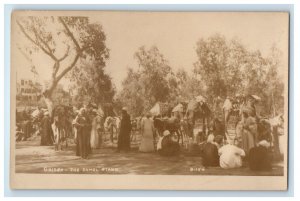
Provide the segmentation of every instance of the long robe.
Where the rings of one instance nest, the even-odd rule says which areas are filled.
[[[52,138],[53,140],[52,135],[51,122],[50,117],[47,117],[47,116],[43,118],[42,123],[41,141],[41,145],[44,146],[52,145],[53,143]]]
[[[141,143],[139,149],[142,152],[154,152],[155,148],[154,147],[154,124],[152,119],[146,118],[147,119],[143,119],[141,124],[142,130],[142,138]]]
[[[257,128],[256,119],[253,117],[249,117],[244,120],[244,127],[242,133],[242,147],[246,154],[248,154],[251,148],[255,147],[257,136]]]
[[[101,123],[102,119],[101,116],[98,115],[94,117],[92,122],[91,137],[90,141],[91,147],[91,148],[95,149],[100,147],[102,142],[101,128],[102,130]]]
[[[91,114],[87,113],[86,113],[84,117],[85,117],[86,121],[84,129],[85,129],[84,133],[85,132],[87,136],[86,142],[87,144],[86,147],[87,145],[88,154],[92,153],[92,151],[90,141],[91,137],[92,123],[92,119]]]
[[[89,133],[87,132],[86,125],[86,121],[85,117],[81,116],[77,116],[75,122],[75,126],[77,130],[77,137],[76,154],[77,156],[81,156],[83,158],[87,158],[89,152],[88,148],[89,140],[89,136],[88,138]]]
[[[131,127],[131,123],[130,116],[126,113],[127,114],[123,114],[123,116],[121,122],[119,134],[118,141],[118,150],[121,151],[129,151],[130,149],[130,139]]]

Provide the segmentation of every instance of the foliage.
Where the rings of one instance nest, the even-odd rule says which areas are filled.
[[[171,69],[167,61],[164,57],[159,51],[157,47],[154,46],[147,50],[145,47],[138,48],[140,49],[135,53],[135,57],[139,65],[139,69],[136,71],[130,68],[128,70],[126,79],[123,82],[123,88],[119,96],[119,100],[128,107],[131,112],[136,116],[140,115],[150,110],[153,105],[157,102],[164,102],[168,101],[171,91],[170,83],[171,81]]]
[[[196,74],[198,74],[204,82],[207,87],[206,94],[209,97],[215,97],[219,96],[224,98],[227,96],[231,97],[237,94],[242,94],[247,95],[256,94],[262,98],[261,106],[263,115],[267,115],[271,114],[271,108],[278,107],[283,107],[283,104],[279,104],[276,102],[280,101],[283,91],[283,84],[280,80],[277,73],[279,66],[279,57],[274,56],[264,57],[261,55],[260,51],[249,51],[237,40],[227,41],[224,36],[217,34],[206,39],[200,39],[197,43],[196,51],[198,56],[198,60],[194,65]],[[273,48],[274,55],[277,48]]]
[[[127,76],[123,83],[123,89],[118,95],[118,99],[121,104],[128,106],[130,111],[134,116],[138,116],[148,111],[157,101],[164,102],[168,102],[172,107],[181,102],[185,102],[199,95],[206,97],[208,103],[211,107],[217,97],[223,98],[232,97],[238,94],[250,95],[254,94],[260,96],[262,100],[259,105],[260,113],[264,116],[276,115],[278,113],[283,111],[283,84],[277,70],[280,68],[280,53],[276,47],[272,47],[270,56],[263,57],[259,51],[249,51],[238,39],[233,39],[229,41],[223,36],[217,34],[205,39],[201,39],[197,42],[196,51],[198,58],[194,65],[194,69],[191,74],[182,68],[173,72],[167,61],[157,48],[153,47],[147,50],[142,46],[135,55],[138,61],[139,66],[139,70],[128,69]]]
[[[278,71],[281,67],[281,54],[275,46],[271,48],[271,55],[263,56],[260,51],[253,51],[244,46],[238,39],[229,40],[219,34],[206,38],[200,38],[196,44],[197,61],[195,61],[193,72],[188,72],[182,68],[174,72],[165,58],[156,46],[147,49],[143,46],[138,49],[134,56],[138,64],[138,69],[129,68],[125,79],[122,84],[122,91],[115,97],[115,89],[110,76],[105,73],[106,62],[109,57],[109,50],[105,44],[106,36],[100,24],[90,23],[88,17],[73,17],[69,16],[43,17],[32,16],[30,17],[18,17],[16,21],[21,35],[27,39],[27,43],[17,44],[20,51],[31,62],[35,55],[42,53],[48,56],[52,62],[48,69],[51,82],[43,93],[49,111],[53,98],[57,99],[54,92],[62,78],[68,78],[73,84],[72,89],[76,90],[75,101],[80,102],[91,101],[103,105],[109,104],[109,108],[114,107],[118,110],[123,106],[127,106],[131,114],[138,116],[149,111],[156,102],[167,102],[173,106],[180,102],[186,101],[200,94],[207,98],[208,103],[213,102],[216,97],[224,98],[228,96],[232,97],[236,94],[256,94],[262,98],[261,106],[265,115],[275,114],[283,111],[283,97],[284,85]],[[32,71],[37,75],[37,67],[32,64]]]
[[[53,91],[56,87],[59,81],[68,74],[68,78],[75,80],[81,79],[81,75],[86,69],[84,64],[92,61],[96,61],[98,66],[105,67],[105,62],[110,56],[105,44],[106,37],[101,25],[89,23],[89,19],[86,17],[59,16],[55,17],[43,17],[31,16],[29,17],[17,17],[16,22],[22,35],[26,37],[29,43],[25,43],[23,47],[19,47],[24,53],[30,57],[39,52],[46,54],[51,59],[53,63],[49,68],[51,83],[44,92],[43,95],[51,101]],[[67,74],[72,71],[74,73]]]
[[[73,79],[73,84],[71,85],[71,89],[75,97],[76,102],[86,103],[91,102],[102,105],[102,106],[107,103],[112,103],[115,93],[115,88],[113,84],[110,76],[106,73],[103,65],[94,60],[94,61],[83,62],[77,67],[75,71],[71,72],[72,73],[72,77],[77,79]]]
[[[53,100],[55,105],[67,105],[71,104],[71,96],[69,92],[65,90],[61,84],[58,84],[56,88],[54,90],[52,96]]]

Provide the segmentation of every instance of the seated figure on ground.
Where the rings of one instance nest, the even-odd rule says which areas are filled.
[[[258,171],[263,171],[270,170],[271,168],[271,157],[268,148],[270,147],[270,143],[265,140],[263,140],[259,142],[257,146],[250,149],[249,154],[249,159],[248,157],[249,162],[249,166],[251,170]]]
[[[160,138],[157,144],[157,149],[158,153],[162,156],[174,156],[178,155],[180,150],[180,146],[178,142],[174,141],[173,140],[171,134],[168,130],[166,130],[163,132],[163,136],[161,137]]]
[[[237,147],[237,146],[230,144],[226,144],[220,148],[218,152],[220,157],[219,163],[220,161],[220,167],[225,169],[236,168],[242,167],[242,157],[246,156],[245,155],[245,151],[242,149]]]
[[[203,148],[202,153],[203,160],[203,164],[205,167],[212,166],[219,166],[219,160],[218,149],[216,143],[214,141],[214,135],[212,134],[210,134],[207,139],[207,141]]]

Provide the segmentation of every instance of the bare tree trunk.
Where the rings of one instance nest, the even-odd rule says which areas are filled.
[[[50,117],[52,117],[53,107],[53,101],[50,97],[44,96],[43,97],[43,98],[46,104],[49,114]]]
[[[52,94],[57,85],[57,81],[53,80],[50,87],[43,92],[43,98],[47,107],[49,114],[49,115],[51,118],[53,114],[54,104],[52,98]]]

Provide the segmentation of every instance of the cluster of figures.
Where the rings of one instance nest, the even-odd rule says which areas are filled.
[[[102,120],[101,114],[97,113],[91,118],[89,116],[89,111],[85,108],[81,108],[78,114],[72,123],[75,129],[76,149],[76,155],[84,158],[88,158],[88,156],[91,152],[92,149],[100,148],[102,140],[102,135],[101,118]],[[170,133],[167,129],[158,141],[156,146],[155,139],[155,133],[154,122],[150,114],[147,114],[145,118],[142,118],[140,129],[142,137],[139,148],[139,151],[144,152],[153,152],[157,149],[158,153],[164,156],[169,156],[178,154],[180,149],[179,143],[173,140]],[[129,115],[125,106],[122,110],[122,114],[119,127],[118,129],[117,148],[116,152],[129,152],[131,148],[131,133],[133,125]]]
[[[94,149],[101,148],[105,131],[111,132],[110,139],[113,144],[114,139],[113,130],[117,135],[117,152],[129,152],[131,147],[132,130],[138,130],[141,136],[138,148],[140,152],[149,153],[157,153],[162,156],[175,156],[180,154],[183,150],[179,142],[188,142],[184,146],[190,148],[195,146],[199,147],[198,152],[202,156],[204,166],[219,166],[223,168],[234,168],[241,167],[244,160],[248,161],[250,168],[254,170],[270,170],[272,161],[271,156],[274,149],[279,151],[279,129],[283,130],[283,120],[282,115],[272,119],[266,119],[258,117],[255,106],[258,98],[252,95],[247,98],[243,98],[237,97],[234,99],[227,98],[222,105],[217,100],[216,105],[220,105],[221,111],[218,115],[216,109],[211,110],[208,104],[202,96],[198,96],[186,104],[181,103],[171,110],[170,115],[162,115],[163,111],[151,110],[142,117],[133,120],[132,121],[126,107],[122,108],[121,117],[104,117],[103,111],[97,107],[85,106],[73,113],[74,108],[62,107],[55,108],[51,115],[47,110],[40,112],[38,117],[39,121],[38,126],[41,137],[41,145],[54,145],[55,150],[62,150],[63,143],[68,146],[67,138],[73,138],[76,145],[76,155],[86,160]],[[229,121],[234,115],[239,116],[238,121],[235,122],[234,139],[232,140],[229,134]],[[202,119],[202,129],[196,128],[196,120]],[[27,129],[27,122],[23,128]]]
[[[207,139],[207,141],[201,149],[201,153],[203,160],[203,165],[206,167],[214,167],[219,166],[225,169],[238,168],[243,166],[243,161],[248,161],[249,166],[251,170],[260,171],[267,171],[271,169],[272,161],[272,156],[269,149],[271,144],[265,140],[261,141],[254,146],[246,154],[245,150],[235,145],[230,143],[223,145],[221,138],[215,139],[214,135],[210,134]]]
[[[90,153],[91,154],[93,149],[97,149],[101,147],[103,139],[104,127],[103,125],[107,125],[108,129],[113,128],[114,122],[108,122],[113,120],[111,118],[107,118],[106,122],[103,122],[103,113],[99,110],[92,107],[87,106],[83,107],[77,111],[77,115],[75,117],[72,121],[72,130],[74,134],[74,138],[76,146],[76,155],[82,158],[87,159]],[[117,151],[129,151],[130,147],[130,142],[131,124],[130,117],[127,112],[125,108],[123,108],[122,113],[122,118],[118,129],[119,133],[118,138],[118,142]],[[67,142],[66,138],[68,137],[66,134],[65,129],[60,129],[61,125],[64,122],[59,120],[59,115],[54,117],[54,121],[51,126],[52,132],[54,135],[54,142],[56,150],[62,149],[62,142]],[[51,136],[51,132],[49,129],[49,125],[50,121],[46,120],[48,121],[43,121],[42,125],[43,135],[42,133],[41,143],[45,137],[47,139],[46,136]],[[113,141],[113,136],[111,136],[111,140]],[[44,119],[48,119],[46,115]]]
[[[76,155],[86,159],[91,154],[93,149],[101,148],[105,131],[107,131],[110,135],[110,140],[113,144],[114,135],[113,134],[117,132],[117,152],[125,151],[126,152],[130,151],[132,134],[132,130],[136,131],[138,129],[142,136],[139,148],[140,152],[153,152],[157,149],[161,155],[176,155],[179,151],[180,146],[171,136],[170,132],[166,130],[157,142],[155,140],[156,131],[153,120],[150,113],[139,119],[141,121],[131,120],[126,107],[122,108],[122,115],[120,118],[116,117],[109,117],[105,118],[102,110],[88,106],[86,106],[76,111],[75,115],[70,121],[69,117],[73,115],[68,114],[71,110],[62,107],[54,110],[51,116],[48,110],[39,107],[32,113],[32,111],[25,111],[22,115],[22,121],[18,118],[16,137],[17,135],[17,141],[29,139],[34,133],[41,136],[40,146],[54,146],[54,150],[62,150],[63,146],[68,147],[68,139],[73,138],[76,145]],[[34,112],[37,115],[32,116]]]

